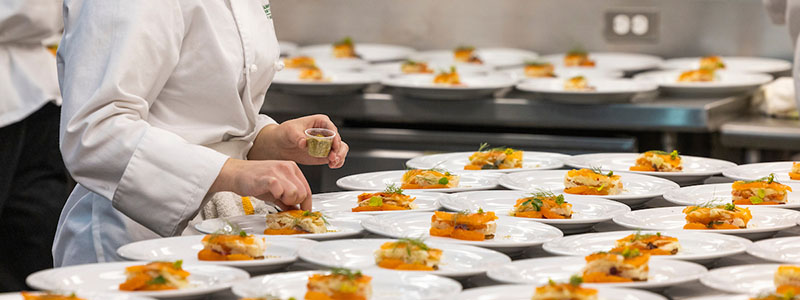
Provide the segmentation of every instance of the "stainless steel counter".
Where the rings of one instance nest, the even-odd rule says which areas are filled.
[[[800,150],[800,120],[780,119],[772,118],[764,116],[758,116],[750,115],[733,120],[722,125],[720,129],[721,135],[721,140],[724,145],[730,147],[739,147],[749,149],[792,150],[796,151]]]

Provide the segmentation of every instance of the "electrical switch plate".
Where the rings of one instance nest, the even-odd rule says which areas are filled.
[[[611,42],[632,43],[655,43],[658,41],[659,25],[659,16],[658,12],[652,9],[618,9],[607,11],[604,18],[604,35],[607,41]]]

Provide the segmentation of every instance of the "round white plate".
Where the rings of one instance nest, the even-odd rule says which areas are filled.
[[[800,180],[792,180],[788,174],[791,170],[793,163],[792,161],[784,161],[782,162],[778,162],[758,163],[741,165],[723,171],[723,176],[737,180],[753,180],[769,176],[770,173],[774,173],[776,180],[782,183],[795,182],[800,182]]]
[[[305,238],[315,240],[323,240],[341,238],[353,236],[360,234],[363,230],[359,220],[341,215],[325,215],[329,224],[327,227],[330,232],[315,234],[307,234],[291,235],[291,237]],[[231,223],[236,225],[250,234],[263,234],[266,227],[265,215],[246,215],[244,216],[238,216],[225,219]],[[206,219],[199,223],[195,224],[195,229],[203,233],[209,234],[218,231],[226,225],[225,220],[219,219]]]
[[[746,295],[735,295],[725,294],[727,295],[711,296],[705,296],[699,297],[685,298],[685,300],[747,300],[751,299],[751,297]]]
[[[387,185],[394,184],[401,187],[401,181],[403,174],[407,171],[382,171],[380,172],[374,172],[352,175],[341,178],[336,182],[337,186],[343,189],[350,190],[383,190]],[[442,192],[454,192],[491,189],[497,187],[497,180],[492,178],[481,176],[477,174],[459,174],[460,178],[458,186],[453,188],[433,189],[425,189],[421,191]]]
[[[752,242],[746,239],[734,236],[714,233],[682,231],[661,231],[663,235],[678,238],[682,248],[677,254],[668,256],[650,256],[654,259],[660,259],[665,258],[698,262],[707,262],[719,258],[736,255],[744,252]],[[569,256],[584,256],[601,251],[607,251],[615,246],[616,241],[629,235],[637,233],[637,231],[613,231],[611,232],[591,233],[567,236],[544,244],[543,249],[550,253]],[[642,231],[641,234],[654,234],[658,231]]]
[[[766,73],[774,75],[777,73],[785,72],[791,70],[792,65],[789,61],[778,59],[758,57],[745,57],[723,56],[722,60],[725,65],[725,70],[744,72],[749,72]],[[686,57],[684,58],[677,58],[665,60],[660,67],[666,69],[699,69],[700,65],[700,57]]]
[[[605,69],[601,69],[585,67],[573,67],[569,68],[565,67],[555,67],[553,73],[556,78],[566,79],[578,76],[583,76],[592,82],[593,80],[612,79],[620,78],[624,75],[622,71]],[[503,70],[503,73],[509,74],[513,78],[519,81],[527,80],[548,79],[546,78],[528,77],[525,73],[525,67],[517,67],[519,68],[514,68]]]
[[[744,73],[720,70],[715,72],[715,76],[716,80],[711,82],[678,82],[677,79],[686,70],[669,70],[665,71],[655,71],[638,74],[633,78],[637,81],[649,82],[658,84],[660,89],[666,92],[685,95],[707,95],[736,94],[751,91],[772,80],[772,76],[767,74],[755,73]]]
[[[404,62],[389,62],[387,63],[372,64],[368,69],[369,71],[377,73],[386,74],[390,76],[395,76],[406,75],[407,73],[402,72],[401,67]],[[457,66],[459,74],[464,74],[485,75],[491,72],[492,68],[488,66],[477,64],[459,64]],[[434,61],[432,62],[428,62],[428,68],[432,69],[435,73],[444,70],[449,70],[451,66],[455,66],[454,64],[438,61]]]
[[[395,238],[412,237],[420,237],[432,242],[438,242],[473,245],[498,250],[506,253],[541,244],[560,237],[564,234],[556,228],[549,225],[526,219],[507,216],[498,216],[496,233],[493,239],[482,241],[469,241],[443,237],[430,237],[429,232],[433,213],[410,213],[375,217],[363,220],[362,225],[366,230],[379,235]]]
[[[530,300],[534,294],[536,286],[524,284],[518,285],[500,285],[468,289],[463,291],[459,296],[458,299],[481,300]],[[666,300],[667,298],[650,292],[632,289],[615,288],[605,287],[592,287],[598,290],[598,294],[599,300],[614,300],[618,299],[631,300]]]
[[[359,55],[361,59],[371,62],[381,62],[399,60],[405,59],[414,52],[414,49],[408,47],[385,44],[361,43],[355,42],[355,52]],[[301,55],[305,55],[317,57],[322,57],[333,58],[332,44],[321,44],[317,45],[307,46],[298,49],[297,53]]]
[[[612,170],[616,172],[624,172],[650,175],[667,179],[683,184],[701,182],[711,176],[719,174],[724,170],[736,166],[734,163],[722,160],[700,157],[681,155],[683,166],[683,172],[654,172],[630,171],[629,168],[634,165],[640,153],[597,153],[593,154],[588,154],[578,155],[565,159],[565,163],[570,166],[577,168],[584,168],[599,167],[605,170]]]
[[[775,288],[773,280],[774,274],[780,265],[778,264],[754,264],[752,265],[746,265],[727,267],[714,269],[700,277],[700,282],[704,285],[722,291],[729,293],[756,294],[763,292],[774,292]]]
[[[345,94],[358,92],[371,84],[379,82],[380,78],[378,74],[349,71],[323,70],[324,75],[328,80],[319,81],[307,80],[303,80],[298,78],[300,70],[292,69],[285,69],[275,74],[272,85],[276,88],[287,93],[302,95],[314,95],[319,96]]]
[[[297,44],[292,42],[284,41],[279,40],[278,43],[280,51],[280,55],[283,56],[290,56],[294,54],[298,47],[298,45]]]
[[[76,296],[88,300],[152,300],[155,298],[125,294],[103,293],[76,293]],[[0,293],[0,300],[24,300],[21,294],[17,292],[12,293]],[[39,292],[30,292],[33,294],[39,294]],[[72,293],[66,293],[66,292],[61,294],[68,295]]]
[[[565,201],[572,204],[573,214],[572,219],[543,219],[523,218],[555,226],[565,233],[585,232],[598,223],[609,220],[614,216],[627,213],[631,211],[627,205],[614,201],[598,198],[578,197],[564,193]],[[472,192],[457,193],[442,201],[442,205],[452,211],[475,210],[482,208],[487,211],[493,211],[499,215],[507,215],[512,211],[517,199],[528,196],[530,192],[516,191],[478,191]]]
[[[489,269],[487,273],[488,277],[494,280],[507,283],[523,283],[537,285],[543,285],[548,283],[550,279],[559,282],[569,281],[572,275],[580,274],[586,263],[584,256],[571,256],[567,257],[559,257],[539,258],[518,260]],[[649,274],[648,281],[642,282],[610,283],[601,283],[585,284],[589,286],[625,287],[647,289],[661,289],[695,280],[708,270],[704,267],[695,263],[677,260],[665,259],[650,259],[649,264]]]
[[[205,247],[202,243],[203,235],[192,235],[146,240],[127,244],[117,249],[117,253],[122,257],[130,260],[147,261],[174,261],[179,259],[192,264],[210,264],[234,267],[253,272],[263,272],[282,268],[297,260],[299,249],[312,246],[318,242],[312,240],[290,237],[281,237],[261,235],[256,236],[266,239],[266,248],[264,252],[265,258],[261,260],[241,261],[199,261],[196,254]]]
[[[250,277],[248,273],[242,270],[230,267],[215,265],[185,263],[182,268],[190,273],[189,280],[192,287],[176,290],[123,292],[118,290],[118,286],[126,280],[125,268],[134,265],[141,265],[149,262],[120,262],[79,265],[40,271],[27,276],[26,282],[29,286],[41,290],[58,290],[82,292],[116,292],[135,295],[147,296],[162,299],[166,299],[205,295],[228,289],[234,283],[245,280]]]
[[[537,60],[538,54],[534,52],[520,49],[508,48],[476,48],[475,55],[482,60],[484,65],[496,68],[501,68],[521,65],[528,61]],[[469,64],[470,63],[456,62],[454,58],[453,50],[434,50],[421,52],[411,55],[411,59],[418,60],[436,62],[459,65]]]
[[[528,79],[516,85],[516,88],[522,91],[529,92],[546,100],[570,103],[605,103],[630,102],[632,98],[638,94],[657,91],[657,84],[629,79],[599,79],[589,80],[589,84],[597,89],[593,91],[569,91],[564,89],[564,82],[568,79],[556,78],[546,78],[542,79]]]
[[[419,299],[436,300],[441,300],[453,299],[462,289],[461,285],[455,280],[430,274],[411,272],[401,272],[386,270],[371,269],[363,271],[364,274],[372,277],[371,283],[373,291],[371,300],[415,300]],[[237,283],[232,289],[234,294],[240,297],[260,297],[265,295],[271,295],[285,299],[292,297],[302,300],[307,290],[306,285],[311,274],[325,273],[325,271],[300,271],[268,275],[255,277],[247,281]]]
[[[770,261],[794,264],[800,264],[800,237],[785,237],[781,238],[777,238],[762,240],[754,243],[747,248],[747,254]]]
[[[630,206],[635,206],[640,205],[654,198],[662,195],[669,190],[679,188],[678,184],[668,180],[652,176],[626,173],[620,173],[623,190],[621,194],[615,195],[607,195],[601,196],[602,198],[614,200],[624,203]],[[564,177],[567,172],[566,170],[550,170],[548,171],[536,171],[513,173],[506,174],[500,177],[499,182],[504,187],[515,190],[532,191],[539,189],[549,190],[555,193],[563,193],[564,187]],[[599,196],[573,195],[577,197],[590,197],[595,198]]]
[[[384,78],[381,82],[383,85],[394,88],[401,93],[405,94],[412,97],[443,100],[459,100],[492,97],[495,92],[513,86],[515,82],[510,76],[494,73],[487,75],[463,74],[460,77],[461,85],[436,84],[432,82],[436,74],[407,74],[394,77]]]
[[[406,162],[406,165],[410,168],[423,169],[427,169],[436,167],[445,169],[455,173],[506,173],[537,170],[557,169],[563,167],[563,160],[569,157],[568,155],[546,152],[524,151],[522,168],[513,169],[473,170],[464,170],[463,167],[469,163],[469,156],[476,152],[460,152],[433,154],[416,157]]]
[[[389,239],[350,239],[323,242],[311,247],[305,248],[300,251],[300,256],[303,260],[327,267],[341,267],[353,269],[382,269],[376,265],[374,252],[384,243],[394,241]],[[499,252],[474,246],[449,244],[425,241],[429,247],[443,250],[438,270],[432,271],[408,271],[412,272],[419,272],[451,277],[465,277],[484,273],[491,266],[507,263],[511,261],[509,257]]]
[[[373,193],[366,191],[353,191],[351,192],[338,192],[315,194],[312,197],[314,211],[320,211],[324,213],[351,213],[353,208],[357,206],[358,200],[358,196],[363,193]],[[373,215],[374,214],[388,214],[403,213],[421,211],[431,211],[438,210],[441,206],[440,201],[449,197],[447,194],[432,192],[423,192],[416,190],[404,190],[404,194],[417,198],[412,202],[417,206],[412,210],[382,211],[369,211],[357,212],[357,214]]]
[[[630,53],[608,52],[588,52],[590,60],[595,60],[597,69],[604,69],[617,70],[625,72],[634,72],[657,68],[662,63],[662,59],[656,56]],[[550,62],[556,66],[556,67],[563,66],[564,53],[544,56],[540,59]]]
[[[794,227],[797,219],[800,215],[800,212],[785,209],[758,207],[751,206],[750,209],[753,217],[748,224],[748,228],[744,229],[698,230],[687,230],[694,232],[709,232],[735,235],[751,239],[758,239],[768,237],[773,235],[778,231],[789,228]],[[613,218],[614,222],[622,226],[633,229],[654,230],[681,230],[686,223],[685,219],[685,215],[682,211],[685,207],[682,206],[678,207],[668,207],[636,210],[624,215],[617,216]]]
[[[665,200],[679,205],[683,205],[687,206],[719,201],[723,203],[728,203],[732,202],[732,194],[731,196],[732,187],[732,183],[722,183],[718,184],[699,185],[684,187],[676,190],[672,190],[664,194]],[[785,183],[793,189],[793,192],[787,192],[787,204],[775,205],[760,205],[760,207],[785,208],[794,209],[800,209],[800,183]],[[753,205],[741,205],[744,207],[753,207]]]

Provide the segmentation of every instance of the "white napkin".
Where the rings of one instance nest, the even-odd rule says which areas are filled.
[[[798,112],[797,103],[795,97],[795,92],[794,83],[792,77],[782,77],[763,85],[753,97],[753,105],[761,112],[771,116],[784,117],[798,117]]]
[[[213,195],[206,205],[203,207],[202,216],[204,219],[219,218],[224,218],[245,215],[246,213],[243,200],[243,197],[231,192],[220,192]],[[263,201],[254,197],[249,197],[249,202],[252,206],[254,215],[264,215],[277,212],[275,208],[267,204]]]

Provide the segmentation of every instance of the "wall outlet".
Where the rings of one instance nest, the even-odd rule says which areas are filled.
[[[604,31],[604,35],[607,41],[612,42],[631,42],[654,43],[658,42],[659,24],[659,15],[657,11],[645,9],[632,9],[628,10],[614,10],[606,12],[604,20],[605,26]]]

